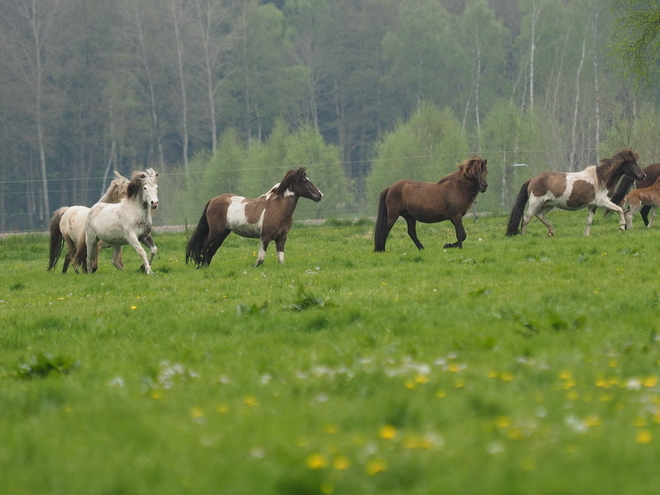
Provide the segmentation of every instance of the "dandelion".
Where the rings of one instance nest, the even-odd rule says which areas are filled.
[[[638,432],[636,436],[636,442],[642,444],[646,444],[651,442],[652,438],[652,434],[649,430],[643,429]]]
[[[137,309],[137,306],[136,305],[132,305],[131,308],[131,310],[133,310]]]
[[[417,374],[415,378],[415,382],[421,384],[428,383],[429,379],[427,375],[419,374]]]
[[[419,437],[415,436],[409,436],[404,439],[403,446],[406,449],[415,449],[420,447],[421,443],[421,441]]]
[[[465,381],[463,380],[458,380],[455,382],[455,386],[456,388],[460,388],[464,387],[465,383]]]
[[[507,416],[500,416],[497,418],[495,423],[498,428],[506,428],[510,426],[511,424],[511,418]]]
[[[513,380],[514,377],[512,373],[508,372],[504,372],[500,374],[500,379],[505,382],[509,382]]]
[[[162,398],[162,392],[159,390],[155,389],[151,391],[150,397],[157,400]]]
[[[326,467],[328,462],[326,457],[322,454],[318,453],[314,453],[307,456],[306,463],[309,469],[321,469]]]
[[[216,405],[216,411],[219,413],[225,413],[229,412],[230,408],[228,404],[223,402]]]
[[[341,455],[336,457],[333,461],[333,465],[334,469],[339,470],[344,470],[350,467],[350,460],[345,456],[341,456]]]
[[[335,434],[338,432],[338,428],[335,424],[329,423],[325,425],[323,429],[326,434]]]
[[[405,387],[411,390],[416,388],[416,384],[414,381],[410,380],[409,380],[405,382]]]
[[[200,407],[192,407],[190,411],[190,415],[192,420],[196,422],[203,422],[205,418],[205,414],[204,410]]]
[[[245,396],[243,399],[243,403],[249,407],[253,407],[258,405],[259,403],[257,399],[253,396]]]
[[[497,378],[498,376],[498,372],[493,370],[489,370],[488,373],[488,377],[491,378]]]
[[[377,474],[386,470],[386,464],[384,460],[380,459],[375,459],[368,462],[365,469],[368,475],[373,476]]]
[[[650,377],[645,378],[642,382],[643,385],[648,388],[655,386],[658,382],[658,378],[654,376],[650,376]]]
[[[397,434],[397,430],[394,426],[390,425],[386,425],[382,427],[381,427],[379,431],[379,437],[382,439],[391,439],[395,438]]]
[[[602,420],[600,419],[598,415],[594,414],[589,416],[585,419],[584,423],[587,427],[591,427],[598,426],[602,424]]]
[[[440,398],[444,398],[446,395],[446,394],[445,390],[438,390],[436,393],[436,397]]]

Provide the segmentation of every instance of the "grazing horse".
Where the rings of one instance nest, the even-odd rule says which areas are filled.
[[[620,178],[625,175],[637,180],[643,180],[646,176],[637,163],[638,155],[630,149],[624,149],[611,158],[600,160],[599,166],[590,166],[580,172],[570,173],[544,172],[525,182],[522,186],[510,214],[506,235],[513,236],[519,233],[525,234],[529,222],[534,215],[548,228],[548,236],[554,236],[554,228],[544,216],[555,207],[570,211],[588,208],[588,212],[584,235],[589,235],[591,225],[596,208],[600,206],[618,213],[620,217],[620,229],[625,230],[625,222],[623,210],[610,199]],[[529,200],[529,207],[523,217],[524,208]]]
[[[449,220],[455,227],[457,242],[444,244],[444,248],[461,248],[467,236],[461,220],[473,203],[479,192],[484,193],[487,188],[487,160],[473,156],[457,166],[458,170],[446,176],[436,183],[430,183],[407,180],[400,180],[381,192],[374,234],[376,253],[385,251],[386,240],[392,227],[401,215],[407,223],[409,235],[419,250],[424,248],[416,235],[416,222],[433,223]]]
[[[50,257],[48,271],[55,269],[65,243],[67,247],[62,273],[66,273],[70,262],[74,258],[81,235],[84,235],[85,224],[90,208],[83,206],[74,206],[68,207],[64,206],[55,211],[50,221]],[[129,180],[114,170],[115,177],[98,203],[117,203],[126,196]],[[151,235],[147,234],[139,239],[150,249],[152,260],[158,250]],[[150,167],[145,172],[153,178],[157,178],[157,173]],[[120,252],[117,264],[123,266]],[[99,242],[99,248],[107,246]]]
[[[645,167],[641,170],[647,175],[645,179],[641,181],[637,181],[635,185],[638,188],[646,188],[652,186],[660,176],[660,163],[655,163]],[[619,206],[635,181],[631,177],[624,176],[619,183],[619,185],[610,200]],[[649,226],[648,214],[651,209],[651,205],[643,205],[640,211],[643,221],[646,226]],[[612,212],[608,210],[605,214],[607,215]]]
[[[187,245],[186,252],[186,263],[192,260],[197,267],[209,265],[213,257],[226,238],[232,231],[243,237],[260,239],[259,255],[253,266],[258,266],[264,262],[267,247],[271,241],[275,240],[279,263],[284,263],[284,247],[293,222],[293,214],[300,196],[318,202],[324,197],[320,190],[309,180],[304,167],[289,170],[281,182],[275,185],[266,193],[255,199],[250,199],[234,194],[224,194],[208,201],[204,209],[198,224]]]
[[[98,245],[101,241],[114,249],[112,261],[116,268],[122,270],[123,266],[120,262],[121,247],[126,244],[130,244],[137,252],[142,259],[144,269],[147,274],[153,274],[150,264],[153,260],[154,252],[149,260],[140,243],[139,239],[149,234],[152,227],[151,211],[158,207],[157,187],[158,173],[133,172],[126,191],[126,197],[118,203],[111,204],[105,203],[96,203],[90,210],[85,223],[85,235],[79,243],[73,262],[75,266],[83,266],[86,273],[93,273],[97,265]]]
[[[632,229],[632,220],[635,213],[643,205],[649,207],[651,213],[651,217],[646,224],[647,228],[651,228],[654,219],[656,215],[657,206],[660,206],[660,177],[658,177],[651,187],[639,188],[633,190],[626,195],[623,201],[624,205],[629,205],[629,209],[625,212],[626,226],[627,229]]]

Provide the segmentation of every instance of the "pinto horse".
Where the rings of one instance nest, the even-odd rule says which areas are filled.
[[[99,242],[114,248],[112,261],[117,269],[124,269],[120,258],[122,245],[129,244],[137,251],[142,260],[144,271],[148,274],[153,274],[150,264],[155,254],[153,250],[149,260],[138,239],[148,236],[152,227],[151,211],[158,207],[157,187],[158,174],[151,170],[133,173],[126,191],[126,197],[118,203],[111,204],[105,203],[98,203],[93,206],[88,213],[85,225],[85,235],[81,237],[74,260],[74,266],[83,266],[85,273],[91,273],[96,270]]]
[[[660,162],[646,166],[642,170],[646,175],[645,180],[635,182],[635,180],[629,177],[625,176],[621,179],[617,188],[611,199],[613,203],[620,205],[633,184],[634,182],[637,188],[647,188],[652,186],[660,176]],[[640,211],[643,221],[646,226],[649,226],[649,220],[648,216],[652,207],[650,205],[642,204]],[[612,212],[608,210],[605,214],[607,215]]]
[[[554,228],[544,216],[555,207],[570,211],[588,208],[588,212],[584,235],[589,235],[591,225],[596,208],[600,206],[618,213],[620,218],[620,229],[625,230],[625,220],[622,208],[615,204],[610,199],[620,178],[625,175],[637,180],[643,180],[646,176],[637,163],[638,155],[630,149],[624,149],[611,158],[600,160],[599,166],[590,166],[580,172],[570,173],[544,172],[525,182],[522,186],[510,214],[506,235],[513,236],[519,233],[525,234],[529,222],[534,215],[548,228],[548,236],[554,236]],[[523,217],[524,208],[529,200],[529,207]]]
[[[628,193],[623,200],[624,206],[629,205],[629,209],[625,212],[626,226],[627,229],[632,229],[632,220],[635,213],[643,205],[649,208],[651,216],[646,223],[647,228],[651,228],[654,219],[656,215],[657,206],[660,206],[660,177],[658,177],[651,187],[637,188]]]
[[[61,255],[62,249],[66,243],[67,249],[63,266],[62,273],[66,273],[69,265],[74,258],[81,235],[84,235],[85,224],[90,208],[83,206],[63,206],[54,212],[50,224],[50,255],[48,272],[54,269]],[[129,179],[114,171],[115,177],[106,191],[98,201],[100,203],[117,203],[126,196]],[[156,254],[157,248],[150,233],[139,240],[149,247],[152,257]],[[149,175],[156,177],[156,172],[151,168],[144,171]],[[118,263],[123,266],[120,253]],[[100,243],[99,247],[109,247]]]
[[[407,223],[409,235],[419,250],[424,249],[416,234],[416,222],[433,223],[449,220],[455,227],[457,242],[444,244],[444,248],[461,248],[467,236],[461,220],[473,203],[479,192],[485,192],[487,188],[487,160],[473,156],[457,166],[458,170],[446,176],[436,183],[430,183],[407,180],[400,180],[381,192],[377,218],[374,233],[375,247],[374,251],[379,252],[385,251],[386,240],[393,226],[399,217],[403,217]]]
[[[187,245],[186,252],[186,263],[192,260],[197,267],[209,265],[213,257],[226,238],[232,231],[243,237],[261,239],[258,257],[253,266],[259,266],[264,262],[267,247],[271,241],[275,240],[279,263],[284,263],[284,247],[293,222],[293,215],[299,198],[303,197],[319,203],[324,194],[308,179],[304,166],[296,170],[289,170],[281,182],[275,185],[266,193],[255,199],[250,199],[234,194],[224,194],[208,201],[204,209],[198,224]]]

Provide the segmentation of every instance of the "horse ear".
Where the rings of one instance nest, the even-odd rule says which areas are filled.
[[[483,164],[486,165],[487,165],[488,161],[487,159],[484,159]]]

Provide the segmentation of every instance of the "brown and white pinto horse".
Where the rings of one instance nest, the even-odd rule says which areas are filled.
[[[208,201],[205,207],[198,224],[187,245],[186,252],[186,263],[192,260],[197,267],[209,265],[213,257],[231,231],[243,237],[261,239],[258,257],[253,266],[258,266],[264,262],[268,245],[271,241],[275,240],[279,263],[284,263],[284,247],[293,222],[293,215],[299,198],[303,197],[319,203],[324,194],[308,179],[304,166],[296,170],[289,170],[281,182],[275,185],[266,193],[255,199],[250,199],[234,194],[224,194]]]
[[[580,172],[570,173],[544,172],[523,183],[510,215],[506,235],[513,236],[519,233],[525,234],[529,222],[534,215],[548,228],[548,236],[554,235],[554,228],[544,216],[555,207],[570,211],[588,208],[588,214],[584,234],[589,235],[594,213],[598,206],[617,212],[620,218],[620,229],[625,230],[625,221],[623,210],[610,199],[620,178],[625,175],[637,180],[643,180],[645,175],[637,163],[638,155],[630,149],[624,149],[611,158],[601,160],[599,166],[590,166]],[[523,217],[524,208],[529,200],[529,207]]]
[[[660,162],[646,166],[642,170],[646,175],[645,180],[635,182],[635,179],[625,176],[622,178],[614,194],[611,199],[613,203],[620,205],[633,184],[634,182],[637,188],[646,188],[652,186],[660,176]],[[652,206],[643,204],[640,210],[639,210],[645,225],[649,227],[649,221],[648,216]],[[612,211],[606,211],[606,215],[610,214]]]
[[[381,192],[377,218],[374,233],[375,247],[374,251],[379,252],[385,251],[386,240],[392,227],[400,216],[407,222],[408,234],[419,250],[424,248],[416,235],[416,222],[433,223],[449,220],[454,226],[458,242],[445,244],[444,248],[461,248],[467,236],[461,220],[473,203],[479,192],[485,192],[487,188],[487,160],[473,156],[458,165],[458,171],[446,176],[436,183],[430,183],[407,180],[400,180]]]
[[[651,228],[654,219],[656,215],[657,206],[660,206],[660,177],[658,177],[652,186],[648,187],[635,189],[628,193],[623,200],[624,206],[629,205],[629,209],[624,214],[626,221],[626,229],[632,229],[632,220],[635,213],[639,210],[642,205],[647,206],[650,210],[651,216],[646,223],[647,228]]]

